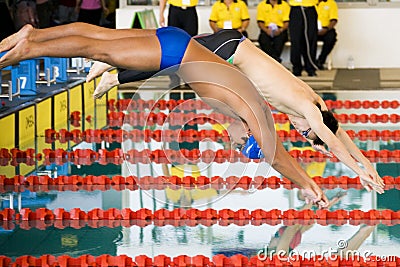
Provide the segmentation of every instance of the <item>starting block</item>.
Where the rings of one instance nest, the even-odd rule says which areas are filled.
[[[12,88],[13,93],[20,91],[20,96],[28,96],[37,94],[37,84],[45,83],[49,87],[51,83],[62,82],[67,82],[67,58],[57,58],[43,57],[45,58],[40,58],[21,61],[18,66],[11,68]],[[41,61],[43,61],[44,71],[43,75],[40,74],[41,70]],[[41,76],[45,78],[42,82]]]
[[[51,81],[55,79],[55,82],[59,82],[62,83],[67,82],[67,68],[68,62],[67,58],[46,57],[44,59],[44,70],[50,73],[46,73],[46,80],[50,80]]]
[[[3,83],[3,79],[2,81],[3,75],[3,71],[11,71],[10,74],[15,67],[16,66],[9,66],[0,70],[0,80],[1,88],[6,87],[8,88],[8,94],[0,94],[0,98],[7,97],[8,97],[11,102],[14,96],[19,96],[19,90],[13,90],[13,83],[11,79],[6,82],[8,83]],[[2,52],[1,54],[0,52],[0,57],[4,55],[5,53],[6,52]]]
[[[13,93],[12,88],[12,81],[10,80],[6,81],[6,83],[3,83],[2,77],[3,75],[2,71],[9,70],[13,69],[11,68],[13,67],[7,67],[0,70],[0,82],[1,88],[6,87],[4,88],[8,88],[8,94],[0,94],[0,98],[7,97],[9,98],[9,101],[12,101],[13,97],[18,96],[19,96],[19,91]]]
[[[36,67],[37,62],[34,58],[30,60],[26,60],[19,62],[19,65],[13,66],[11,70],[12,93],[19,91],[21,96],[25,96],[36,95],[37,91],[36,83],[37,73],[37,65]]]
[[[67,58],[45,57],[32,59],[22,61],[17,65],[5,68],[2,70],[11,70],[11,82],[7,85],[12,89],[9,92],[10,99],[16,95],[26,96],[37,95],[37,84],[46,83],[49,87],[51,83],[62,82],[67,82],[67,68],[68,62]],[[43,74],[41,74],[41,65],[42,60],[44,69]],[[4,51],[0,56],[5,55]]]
[[[87,73],[88,73],[92,64],[92,62],[84,59],[85,58],[71,58],[69,62],[69,67],[68,72],[73,72],[79,74],[82,72]]]
[[[52,83],[61,82],[67,82],[67,58],[47,57],[41,57],[36,59],[37,61],[37,74],[36,83],[41,84],[47,84],[49,87]],[[43,70],[40,69],[42,60],[43,62]]]

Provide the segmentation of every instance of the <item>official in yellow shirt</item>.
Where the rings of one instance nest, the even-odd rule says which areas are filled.
[[[279,62],[282,61],[280,57],[285,43],[288,39],[288,34],[287,30],[289,25],[289,21],[290,7],[284,0],[266,0],[259,3],[257,7],[257,23],[260,30],[258,41],[262,50]]]
[[[247,36],[246,30],[249,25],[250,18],[248,10],[246,3],[241,0],[221,0],[216,2],[215,2],[212,8],[210,16],[209,21],[210,26],[215,33],[222,29],[236,29],[244,35]]]
[[[328,56],[332,51],[337,40],[337,33],[334,27],[335,27],[338,21],[338,8],[336,2],[333,0],[320,0],[317,7],[318,19],[318,24],[319,28],[318,33],[318,40],[323,41],[323,46],[320,55],[318,56],[316,64],[320,70],[324,70],[324,65]]]

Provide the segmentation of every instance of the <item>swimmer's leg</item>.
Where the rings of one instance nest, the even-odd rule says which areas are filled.
[[[107,63],[113,66],[129,69],[135,69],[145,71],[154,71],[159,69],[161,58],[161,48],[157,37],[154,30],[154,35],[149,37],[127,38],[107,41],[77,36],[70,36],[42,42],[33,42],[26,39],[22,40],[11,50],[0,59],[0,68],[15,64],[19,61],[43,56],[54,57],[83,57]]]
[[[144,80],[159,75],[157,74],[162,74],[157,71],[144,72],[133,70],[124,70],[118,73],[118,80],[120,84],[124,84],[126,83]],[[163,70],[162,75],[166,75],[170,72],[164,71]]]
[[[20,40],[28,38],[29,41],[41,42],[69,36],[79,36],[103,40],[109,40],[133,37],[145,37],[154,35],[155,30],[133,29],[111,29],[80,22],[76,22],[68,24],[52,27],[41,29],[34,29],[31,25],[27,24],[16,33],[8,37],[0,42],[0,52],[12,49]]]
[[[0,42],[0,52],[4,52],[4,51],[12,49],[18,42],[29,37],[34,30],[33,26],[30,24],[26,24],[17,32],[11,35],[4,39]]]
[[[96,39],[105,40],[109,40],[125,38],[134,37],[144,37],[151,36],[155,34],[155,29],[112,29],[90,24],[86,23],[78,22],[72,23],[58,26],[42,29],[36,30],[35,35],[35,41],[43,41],[63,37],[76,35]]]
[[[108,72],[103,72],[99,85],[97,85],[94,94],[94,98],[100,98],[113,87],[118,85],[147,79],[157,75],[158,71],[148,72],[144,72],[132,70],[124,70],[116,74],[112,74]]]
[[[119,84],[123,84],[131,82],[139,81],[143,80],[148,79],[154,76],[159,72],[157,71],[144,72],[133,70],[123,70],[118,73],[118,80]],[[88,82],[101,75],[106,71],[113,67],[112,66],[108,64],[103,62],[95,61],[92,66],[86,79],[87,83]],[[163,75],[167,75],[165,74],[163,73]]]

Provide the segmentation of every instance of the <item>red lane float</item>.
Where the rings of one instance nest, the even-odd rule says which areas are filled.
[[[107,210],[103,210],[98,208],[85,212],[78,208],[74,208],[69,211],[59,208],[53,211],[46,208],[40,208],[34,211],[27,208],[21,209],[19,213],[7,208],[0,212],[0,226],[6,229],[14,229],[17,225],[24,229],[36,228],[43,229],[53,226],[57,228],[73,227],[78,229],[87,226],[94,228],[106,226],[112,228],[120,226],[129,227],[134,226],[145,227],[152,224],[159,226],[171,225],[174,226],[195,226],[200,224],[206,226],[218,225],[223,226],[234,224],[239,226],[252,225],[258,226],[263,224],[274,225],[282,224],[287,225],[301,224],[306,225],[316,224],[325,225],[342,225],[346,224],[357,225],[363,224],[374,225],[380,224],[391,225],[395,225],[400,223],[400,211],[387,210],[376,210],[374,209],[366,211],[356,210],[349,211],[340,209],[335,211],[321,210],[278,210],[280,209],[267,210],[257,209],[252,211],[245,209],[234,210],[228,209],[217,210],[210,208],[203,210],[194,208],[186,209],[178,208],[173,210],[161,209],[154,211],[144,208],[134,211],[128,208],[120,210],[113,208]]]
[[[187,267],[202,267],[206,266],[215,267],[224,267],[233,266],[260,267],[311,266],[317,267],[320,266],[358,266],[373,267],[380,266],[379,262],[384,263],[382,266],[391,266],[395,267],[400,265],[400,257],[394,255],[385,256],[384,260],[376,256],[371,256],[367,258],[361,257],[330,257],[326,255],[315,255],[311,258],[298,255],[294,257],[284,257],[281,255],[259,255],[247,257],[241,254],[235,254],[229,257],[222,254],[213,255],[212,258],[202,255],[189,256],[184,254],[171,257],[164,255],[158,255],[151,257],[144,255],[137,255],[134,259],[126,255],[117,255],[117,256],[106,254],[95,256],[86,254],[75,258],[68,255],[62,255],[58,256],[50,255],[45,255],[38,257],[27,255],[19,256],[14,261],[11,257],[0,256],[0,266],[7,266],[35,267],[56,266],[102,266],[106,267],[110,266],[117,267],[168,267],[172,266]]]
[[[125,160],[132,164],[141,163],[165,163],[178,162],[179,164],[204,162],[209,163],[214,162],[218,163],[253,162],[260,162],[260,160],[251,160],[236,150],[226,150],[220,149],[215,151],[211,150],[207,150],[201,151],[197,149],[190,150],[184,149],[179,150],[179,151],[168,149],[150,151],[149,149],[139,150],[133,149],[123,153],[121,149],[116,149],[112,151],[101,149],[97,152],[90,149],[76,149],[73,151],[66,151],[63,149],[50,150],[52,149],[44,149],[42,154],[35,154],[33,149],[22,151],[18,149],[11,149],[9,153],[5,148],[2,153],[4,157],[0,162],[5,166],[9,165],[16,166],[22,163],[31,165],[43,157],[43,165],[49,165],[51,164],[62,165],[69,161],[75,165],[91,165],[96,162],[103,164],[114,164],[119,165]],[[393,162],[400,162],[400,150],[383,150],[379,151],[375,150],[360,151],[372,162],[380,162],[384,163]],[[338,162],[337,157],[328,157],[317,151],[311,150],[298,150],[294,149],[289,152],[291,156],[304,162],[322,162],[328,159],[332,162]]]
[[[125,177],[118,175],[110,177],[104,175],[98,176],[91,175],[83,176],[75,175],[65,176],[61,175],[56,178],[51,178],[48,176],[39,176],[31,175],[26,177],[18,175],[10,178],[0,174],[0,192],[20,192],[27,190],[34,192],[55,190],[60,191],[75,191],[83,189],[88,191],[113,189],[118,191],[126,189],[131,190],[135,190],[139,189],[146,190],[154,189],[159,190],[163,190],[167,188],[174,189],[202,189],[213,188],[217,190],[226,189],[230,190],[241,189],[245,190],[254,189],[261,190],[266,188],[277,189],[282,187],[289,190],[298,187],[287,178],[257,176],[253,178],[246,176],[241,177],[231,176],[224,178],[217,176],[212,177],[198,176],[200,177],[186,176],[181,178],[177,176],[159,176],[155,177],[149,176],[138,177],[134,176],[129,176]],[[346,176],[337,177],[333,176],[324,177],[316,176],[312,179],[320,186],[327,189],[333,189],[338,187],[344,189],[354,188],[355,189],[363,189],[358,177],[353,178]],[[395,189],[400,190],[400,177],[384,176],[385,190]]]
[[[83,141],[91,143],[97,143],[106,142],[111,143],[115,142],[120,143],[123,141],[130,140],[134,142],[148,142],[152,141],[161,142],[170,142],[174,141],[181,142],[196,142],[206,140],[217,142],[229,142],[230,138],[227,130],[220,133],[215,130],[204,130],[196,131],[192,129],[186,130],[162,130],[158,129],[152,131],[148,129],[144,130],[135,129],[130,131],[119,129],[92,130],[90,129],[83,131],[77,129],[70,131],[62,129],[58,132],[52,129],[45,130],[45,139],[46,143],[53,143],[57,141],[64,143],[71,141],[75,143],[79,143]],[[396,141],[400,141],[400,130],[393,130],[395,131],[385,130],[380,131],[374,130],[361,130],[357,132],[350,130],[346,130],[351,139],[358,139],[361,141],[376,141],[380,140],[387,141],[391,140]],[[306,141],[297,131],[292,129],[291,131],[278,130],[277,133],[281,140],[294,142],[301,141]],[[4,153],[0,151],[0,157]]]
[[[140,99],[136,100],[126,99],[113,100],[113,99],[108,101],[108,109],[112,111],[143,111],[146,109],[151,111],[156,110],[170,110],[168,111],[177,110],[181,111],[200,110],[209,110],[212,108],[203,101],[199,99],[181,100],[166,100],[162,99],[157,101]],[[390,108],[395,109],[400,106],[400,102],[397,100],[384,100],[380,101],[376,100],[325,100],[328,109],[368,109],[370,108],[375,109],[382,108],[386,109]],[[272,110],[277,110],[276,109],[267,102]],[[79,113],[74,115],[78,118]]]
[[[121,127],[124,123],[126,124],[138,126],[148,126],[163,125],[166,123],[173,126],[186,125],[184,124],[192,125],[196,124],[215,123],[217,122],[222,124],[232,122],[233,118],[217,113],[209,113],[211,114],[188,112],[190,113],[177,113],[173,112],[168,114],[161,112],[156,113],[152,112],[146,113],[141,112],[139,113],[135,112],[127,113],[110,111],[107,116],[109,127]],[[387,122],[396,123],[400,122],[400,115],[396,114],[380,114],[382,115],[375,114],[334,114],[335,118],[341,123],[389,123]],[[289,121],[287,115],[282,113],[274,113],[272,115],[276,123],[282,124]]]

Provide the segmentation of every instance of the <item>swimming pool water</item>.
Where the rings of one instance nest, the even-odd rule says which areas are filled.
[[[330,248],[337,248],[340,241],[359,251],[371,251],[376,255],[400,255],[400,225],[373,224],[369,225],[334,224],[322,225],[318,223],[285,225],[287,223],[254,225],[250,222],[240,225],[234,223],[224,226],[216,223],[209,226],[203,224],[175,226],[171,225],[157,226],[153,221],[144,226],[133,225],[125,226],[117,225],[96,227],[88,225],[60,228],[52,224],[42,230],[36,227],[26,228],[17,223],[4,227],[0,227],[0,254],[14,258],[24,255],[40,256],[45,254],[78,256],[86,254],[97,255],[107,254],[114,255],[127,255],[133,258],[139,255],[146,255],[150,257],[162,254],[172,257],[180,255],[204,255],[208,257],[218,254],[230,255],[239,254],[250,256],[255,255],[264,248],[290,248],[300,252],[313,251],[318,254]],[[51,210],[63,208],[67,211],[77,207],[84,211],[89,211],[95,208],[106,210],[110,208],[139,210],[144,207],[154,211],[163,208],[171,210],[178,207],[203,209],[210,208],[217,210],[226,209],[246,209],[250,211],[257,209],[269,210],[274,209],[286,210],[303,208],[305,204],[299,197],[297,189],[288,190],[284,188],[255,190],[202,189],[158,190],[123,190],[119,191],[115,189],[87,191],[83,187],[78,191],[50,191],[46,192],[25,190],[21,193],[1,193],[0,210],[10,207],[10,194],[14,197],[13,206],[18,211],[18,206],[34,210],[43,206]],[[390,209],[394,211],[400,210],[400,194],[398,189],[391,189],[380,195],[363,190],[334,188],[325,191],[329,199],[340,195],[340,200],[330,210],[353,210]],[[161,164],[137,164],[77,166],[69,165],[57,169],[58,175],[65,173],[69,175],[135,175],[139,177],[164,175]],[[268,164],[221,163],[198,164],[201,174],[210,177],[217,175],[225,177],[232,175],[259,175],[266,172],[270,176],[279,174],[269,168]],[[313,174],[324,176],[344,176],[355,177],[354,173],[341,163],[329,162],[318,164],[304,162],[301,164]],[[383,149],[396,150],[400,149],[400,142],[390,141],[354,141],[362,149],[367,150],[372,149],[379,150]],[[376,167],[381,176],[399,177],[400,173],[400,163],[375,163]],[[342,126],[346,129],[399,129],[398,124],[347,124]],[[221,144],[201,142],[201,148],[224,148]],[[289,150],[296,146],[305,146],[302,142],[293,143],[286,141],[285,145]],[[352,94],[347,93],[336,94],[337,98],[351,99]],[[371,110],[343,110],[335,112],[371,112]],[[373,110],[374,113],[385,112],[398,112],[398,110]],[[82,143],[80,147],[94,148],[94,144]],[[161,146],[154,142],[149,145],[153,150]],[[189,168],[184,168],[184,174],[191,175]],[[112,143],[111,148],[120,146]],[[367,94],[363,97],[376,96]],[[144,144],[137,144],[138,149]]]

